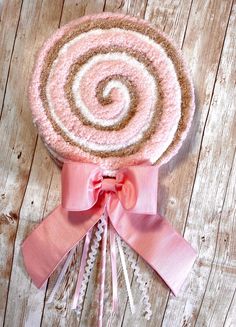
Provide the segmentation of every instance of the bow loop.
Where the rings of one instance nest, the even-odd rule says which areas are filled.
[[[131,177],[127,172],[123,171],[119,171],[116,176],[116,186],[115,184],[117,194],[120,201],[125,210],[131,210],[135,205],[136,204],[137,198],[134,181],[133,181],[129,178]]]
[[[140,214],[156,214],[157,210],[157,195],[158,175],[158,171],[156,167],[152,166],[143,166],[131,166],[127,168],[121,169],[117,174],[117,192],[120,200],[124,208],[129,211],[133,213]]]
[[[89,178],[89,187],[91,191],[95,189],[100,190],[102,185],[103,179],[103,177],[101,169],[94,167],[94,170],[91,171]]]
[[[102,174],[102,170],[98,167],[92,164],[84,163],[82,171],[81,169],[82,166],[77,163],[71,162],[67,162],[63,164],[62,175],[62,206],[65,210],[70,211],[84,211],[89,209],[93,207],[97,201],[101,187],[103,178]]]

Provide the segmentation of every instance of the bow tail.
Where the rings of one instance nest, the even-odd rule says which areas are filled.
[[[35,285],[40,289],[53,272],[73,247],[75,247],[79,242],[87,233],[99,220],[103,211],[103,208],[98,202],[94,207],[88,210],[77,212],[69,212],[59,206],[46,217],[42,222],[25,240],[22,245],[22,250],[25,267]]]
[[[109,209],[109,215],[112,223],[115,229],[122,239],[132,248],[156,271],[169,287],[175,295],[177,295],[197,256],[196,252],[186,240],[173,229],[166,219],[159,215],[132,214],[124,210],[121,204],[117,203],[115,205],[111,205]]]

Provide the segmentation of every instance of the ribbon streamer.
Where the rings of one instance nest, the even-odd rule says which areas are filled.
[[[111,266],[112,274],[112,309],[116,314],[118,310],[118,294],[117,275],[117,271],[116,252],[116,235],[113,227],[110,223],[109,225],[110,245]]]
[[[58,286],[58,290],[54,297],[53,302],[54,306],[58,312],[59,312],[65,317],[67,314],[68,310],[70,307],[70,297],[75,286],[78,266],[78,261],[79,247],[77,246],[75,247],[75,251],[74,253],[61,283],[60,290]]]
[[[103,215],[104,227],[102,239],[102,265],[100,274],[100,285],[99,304],[98,324],[98,327],[102,327],[103,310],[104,306],[104,297],[105,285],[106,265],[106,260],[107,240],[107,220],[108,216],[107,215],[106,209],[105,207],[104,217]]]
[[[142,296],[141,301],[143,302],[144,306],[145,316],[146,320],[150,320],[150,319],[152,315],[151,305],[149,297],[147,287],[148,289],[147,283],[143,278],[142,274],[140,273],[140,269],[137,263],[136,259],[128,246],[127,247],[123,241],[121,241],[122,246],[124,249],[124,253],[126,254],[128,261],[131,265],[132,270],[133,268],[134,275],[139,286],[139,290],[141,291]]]
[[[120,257],[122,265],[124,275],[126,286],[127,291],[129,300],[130,308],[132,314],[136,313],[135,312],[135,309],[134,302],[131,290],[131,288],[128,275],[127,268],[126,266],[124,253],[122,247],[121,242],[119,237],[117,237],[117,241]]]
[[[76,250],[76,247],[74,247],[69,253],[67,258],[60,273],[54,286],[51,292],[49,297],[48,298],[47,303],[50,304],[53,300],[59,288],[67,270],[70,264],[74,254]]]
[[[86,288],[90,278],[98,252],[99,244],[102,238],[101,236],[103,232],[104,221],[101,217],[101,219],[97,226],[97,230],[95,233],[95,238],[93,239],[93,243],[91,247],[91,251],[89,252],[88,259],[86,265],[85,270],[82,281],[80,290],[78,290],[79,296],[78,300],[76,304],[76,309],[75,307],[78,316],[79,316],[82,310],[82,306],[84,297],[85,296]]]
[[[90,242],[92,233],[92,228],[86,235],[86,236],[83,249],[82,257],[81,259],[80,268],[76,285],[76,287],[72,303],[72,310],[75,309],[76,309],[78,302],[80,291],[85,269],[87,255]]]
[[[121,239],[135,251],[159,274],[175,295],[178,293],[196,258],[196,252],[170,225],[165,218],[157,214],[157,193],[158,171],[155,166],[135,166],[118,170],[114,178],[104,176],[102,169],[94,164],[68,162],[63,165],[62,176],[62,203],[27,237],[22,246],[24,261],[27,270],[36,286],[40,289],[60,263],[78,243],[97,223],[106,209],[106,218]],[[105,266],[105,243],[103,243],[103,269]],[[100,317],[103,305],[100,300]],[[104,226],[106,239],[107,221]],[[88,278],[89,273],[85,268],[85,274]],[[114,296],[115,300],[115,284],[113,284]],[[118,240],[118,247],[122,248],[120,244]],[[101,284],[105,283],[102,277]],[[121,257],[123,253],[119,250]]]

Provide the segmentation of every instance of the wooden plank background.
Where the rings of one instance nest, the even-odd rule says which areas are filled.
[[[224,326],[236,326],[236,179],[236,94],[235,90],[236,26],[236,5],[234,0],[124,0],[117,1],[104,0],[7,0],[1,1],[0,40],[0,205],[0,325],[10,327],[21,326],[95,326],[95,311],[92,301],[96,283],[97,269],[93,274],[80,321],[72,314],[65,318],[51,306],[45,304],[46,297],[51,287],[53,276],[46,287],[40,291],[36,289],[25,272],[20,251],[21,242],[33,227],[40,222],[43,216],[58,204],[60,196],[60,173],[43,146],[33,126],[30,112],[27,101],[27,86],[36,51],[42,43],[55,29],[71,20],[87,14],[105,11],[126,13],[147,19],[170,35],[181,48],[192,72],[195,88],[197,109],[189,136],[177,156],[169,163],[161,168],[158,204],[160,212],[167,217],[174,227],[198,250],[199,256],[179,296],[174,297],[156,274],[138,258],[142,272],[150,281],[150,293],[153,310],[152,320],[148,322],[142,317],[131,316],[127,302],[124,281],[119,270],[119,285],[121,296],[121,307],[118,316],[111,315],[107,302],[104,318],[104,326],[150,326],[154,327],[205,326],[219,327]],[[132,287],[138,313],[141,306],[137,284],[133,280]]]

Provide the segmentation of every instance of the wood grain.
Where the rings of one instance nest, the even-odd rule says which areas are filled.
[[[6,0],[1,4],[0,37],[0,118],[0,201],[0,326],[14,327],[29,326],[95,326],[96,304],[93,300],[96,296],[99,260],[96,265],[87,292],[82,315],[79,322],[73,313],[64,318],[54,308],[44,302],[56,277],[55,272],[46,287],[40,291],[36,289],[25,272],[20,251],[21,242],[37,223],[56,206],[60,198],[60,172],[38,138],[32,120],[27,101],[27,86],[35,55],[44,40],[58,27],[73,19],[87,14],[105,11],[125,13],[147,19],[170,35],[178,46],[182,48],[194,79],[197,109],[189,136],[177,156],[169,163],[161,168],[158,203],[160,212],[165,215],[175,228],[184,235],[199,252],[198,258],[178,298],[174,297],[160,279],[141,259],[137,258],[143,274],[150,280],[150,296],[153,309],[153,317],[148,323],[141,315],[132,316],[129,309],[122,272],[119,266],[118,279],[120,295],[120,310],[118,315],[111,314],[109,307],[110,301],[110,293],[106,292],[107,301],[104,314],[104,326],[164,326],[168,327],[193,326],[231,327],[236,326],[236,236],[236,186],[236,129],[235,80],[236,38],[235,31],[236,5],[234,0],[164,0],[121,0],[117,1],[35,0]],[[132,291],[136,300],[137,312],[141,312],[140,294],[131,269],[129,275],[132,281]],[[108,277],[108,285],[112,281]]]

